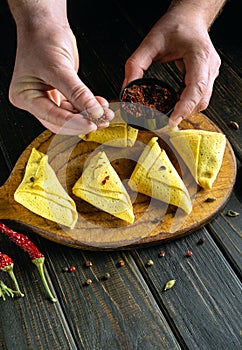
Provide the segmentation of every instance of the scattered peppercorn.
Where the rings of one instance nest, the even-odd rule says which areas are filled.
[[[92,284],[92,280],[91,279],[87,279],[85,283],[87,285],[91,285]]]
[[[200,245],[201,245],[205,242],[205,238],[203,237],[202,237],[198,240],[197,244]]]
[[[72,265],[71,267],[70,265],[69,272],[74,272],[76,269],[76,267]]]
[[[91,261],[89,260],[85,262],[85,266],[87,267],[91,267],[93,265]]]
[[[149,259],[151,260],[148,260],[146,265],[149,266],[147,267],[153,266],[154,263],[153,260]]]
[[[106,280],[110,278],[111,277],[110,273],[106,272],[108,273],[105,273],[105,275],[103,277],[104,280]]]
[[[240,129],[239,128],[239,124],[238,123],[234,121],[230,121],[230,126],[236,130]]]
[[[160,251],[158,256],[160,257],[164,257],[165,256],[165,252],[166,251],[162,250]]]
[[[125,264],[124,260],[120,259],[118,262],[118,266],[121,267],[125,266]]]
[[[186,252],[186,257],[191,257],[193,255],[192,251],[188,250]]]

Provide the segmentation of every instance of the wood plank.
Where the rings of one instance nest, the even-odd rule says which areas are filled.
[[[85,252],[57,245],[30,235],[32,241],[36,242],[46,257],[46,269],[49,273],[52,284],[58,299],[58,303],[52,304],[47,301],[35,267],[30,263],[28,258],[7,243],[6,239],[1,240],[2,249],[10,254],[16,263],[16,275],[25,297],[21,299],[1,301],[1,323],[5,319],[9,320],[0,329],[0,338],[6,341],[2,349],[11,349],[18,338],[19,343],[27,342],[28,348],[49,349],[57,348],[66,349],[132,349],[146,349],[150,347],[156,349],[176,350],[181,349],[163,315],[146,285],[130,254],[114,253],[98,253]],[[14,329],[18,330],[18,334],[13,337],[6,326],[12,323],[14,324]],[[76,271],[72,273],[62,273],[63,267],[76,266]],[[118,267],[118,262],[121,258],[125,260],[125,267]],[[85,261],[91,260],[94,265],[90,268],[85,267]],[[93,282],[90,286],[85,285],[87,278],[91,278]],[[111,278],[104,281],[103,277],[108,272]]]
[[[156,298],[158,304],[166,315],[168,320],[176,327],[177,334],[182,338],[188,349],[199,350],[226,350],[232,348],[238,350],[241,348],[241,339],[239,322],[241,311],[241,285],[225,259],[205,229],[201,229],[188,237],[169,244],[162,245],[156,249],[149,248],[135,252],[135,260],[140,268],[146,281]],[[165,292],[162,290],[167,281],[175,278],[176,282],[173,288]],[[187,250],[193,251],[193,255],[189,259],[184,255]],[[166,254],[163,258],[158,258],[158,254],[160,250],[165,250]],[[150,267],[146,267],[146,263],[149,259],[153,259],[154,265]],[[205,238],[204,244],[200,245],[197,244],[201,237]]]

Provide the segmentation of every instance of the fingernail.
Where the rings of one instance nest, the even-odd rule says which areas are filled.
[[[174,127],[178,125],[183,119],[183,118],[184,117],[180,116],[174,119],[169,118],[169,122],[170,126]]]

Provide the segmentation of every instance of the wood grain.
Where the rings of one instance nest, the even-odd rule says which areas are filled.
[[[174,239],[182,236],[191,232],[207,223],[218,214],[228,200],[233,187],[236,175],[236,163],[233,151],[228,141],[226,148],[221,169],[217,178],[211,190],[203,190],[197,187],[189,172],[182,162],[173,151],[166,135],[160,134],[159,142],[166,150],[170,158],[185,182],[193,201],[193,209],[191,215],[185,215],[182,210],[153,199],[141,194],[130,192],[136,218],[134,224],[130,225],[90,205],[72,194],[71,189],[81,173],[85,163],[92,152],[102,149],[106,152],[112,164],[125,184],[131,173],[140,154],[148,141],[154,134],[140,130],[135,147],[119,149],[80,140],[79,138],[53,134],[49,131],[45,131],[31,143],[21,155],[8,180],[0,189],[0,219],[14,221],[27,227],[32,231],[46,238],[62,244],[78,248],[99,250],[110,249],[131,248]],[[33,147],[49,155],[49,161],[62,185],[75,201],[79,215],[77,223],[73,230],[60,226],[33,213],[14,201],[13,195],[23,177],[27,161]],[[215,131],[220,131],[204,114],[198,113],[192,119],[182,123],[181,128],[194,128]],[[207,197],[215,197],[216,201],[209,203],[205,202]]]

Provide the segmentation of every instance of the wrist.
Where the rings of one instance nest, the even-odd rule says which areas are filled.
[[[38,31],[42,28],[44,31],[53,25],[64,26],[69,25],[67,17],[66,8],[66,0],[60,0],[56,1],[48,0],[42,0],[41,2],[37,0],[8,0],[9,7],[17,26],[18,31],[31,33],[33,31]]]
[[[193,0],[173,0],[167,12],[179,18],[184,23],[196,23],[203,26],[208,31],[211,26],[221,10],[226,1],[227,0],[205,0],[201,1]]]

